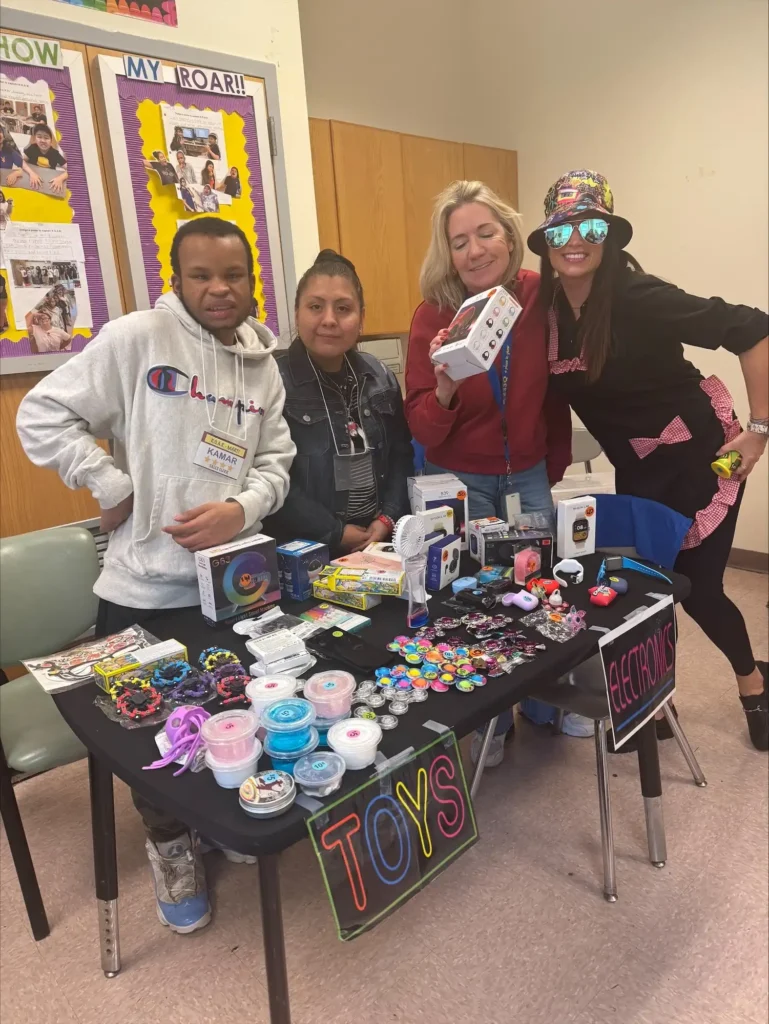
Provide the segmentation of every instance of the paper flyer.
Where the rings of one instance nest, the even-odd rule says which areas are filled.
[[[25,78],[11,79],[0,73],[0,187],[30,189],[59,198],[65,198],[68,174],[66,153],[55,125],[48,84],[44,80],[30,81]]]
[[[139,626],[135,625],[103,639],[89,641],[46,657],[21,662],[48,693],[54,693],[92,681],[94,677],[93,667],[96,663],[109,657],[145,648],[159,641],[156,637]]]
[[[233,198],[240,197],[240,178],[238,170],[230,167],[228,163],[223,119],[220,111],[200,110],[162,103],[161,108],[167,158],[176,176],[176,191],[188,212],[198,213],[202,212],[217,213],[220,205],[231,205]]]

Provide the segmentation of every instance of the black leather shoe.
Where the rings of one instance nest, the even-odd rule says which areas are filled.
[[[750,737],[754,747],[758,750],[763,751],[769,750],[769,667],[766,662],[755,662],[763,677],[764,685],[762,694],[743,696],[739,696],[746,716]]]

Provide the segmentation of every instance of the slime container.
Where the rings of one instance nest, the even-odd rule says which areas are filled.
[[[325,797],[337,790],[341,784],[342,778],[346,769],[345,761],[340,755],[333,753],[304,755],[296,763],[294,769],[294,776],[295,780],[305,794],[317,797]]]
[[[262,744],[255,737],[253,753],[240,761],[220,763],[212,756],[210,749],[206,751],[205,760],[206,766],[213,772],[216,782],[220,787],[228,789],[238,788],[250,776],[256,771],[257,765],[262,752]]]
[[[236,709],[218,713],[205,721],[201,727],[202,737],[213,758],[220,764],[242,763],[246,758],[253,755],[256,730],[259,722],[253,711],[248,709]]]
[[[299,686],[298,680],[290,676],[280,675],[267,675],[253,680],[247,684],[245,691],[255,713],[260,717],[262,712],[269,704],[281,699],[293,697]]]
[[[307,680],[304,687],[304,696],[314,707],[316,714],[319,718],[336,718],[349,711],[356,686],[355,678],[349,672],[334,670],[329,670],[324,672],[316,673]]]
[[[340,722],[330,728],[328,734],[328,746],[343,758],[348,769],[357,770],[368,766],[374,762],[378,745],[382,736],[382,730],[377,722],[361,718]]]
[[[317,732],[311,728],[316,715],[313,706],[306,700],[299,698],[287,698],[268,705],[262,713],[262,724],[266,731],[265,748],[268,742],[273,753],[298,756],[298,752],[306,752],[303,748],[307,745],[313,732],[317,739]]]
[[[298,747],[289,753],[281,749],[276,749],[273,744],[277,736],[284,738],[285,734],[268,733],[265,739],[264,750],[271,759],[274,768],[292,775],[294,770],[295,763],[301,758],[314,752],[320,743],[317,729],[312,725],[307,731],[310,735],[307,741],[302,747]]]
[[[242,809],[252,817],[271,817],[281,814],[293,804],[296,794],[296,786],[292,776],[281,771],[269,770],[260,772],[244,781],[239,790],[239,802]]]
[[[330,728],[339,721],[347,719],[351,716],[349,710],[343,714],[332,718],[320,718],[316,717],[314,724],[319,734],[319,745],[327,746],[327,735]]]

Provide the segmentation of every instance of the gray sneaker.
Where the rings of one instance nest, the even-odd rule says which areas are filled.
[[[212,920],[202,857],[198,842],[187,832],[179,837],[170,841],[156,844],[148,838],[145,843],[152,872],[157,902],[157,913],[162,924],[181,934],[186,934],[204,927]]]

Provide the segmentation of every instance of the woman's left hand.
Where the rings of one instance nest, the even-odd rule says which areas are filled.
[[[746,479],[764,453],[767,443],[767,437],[752,431],[744,430],[729,442],[722,446],[716,455],[719,457],[731,451],[738,451],[742,458],[742,462],[738,470],[733,473],[732,478],[740,481]]]
[[[379,543],[390,539],[390,531],[384,522],[376,518],[370,525],[368,529],[369,539],[368,543]]]

